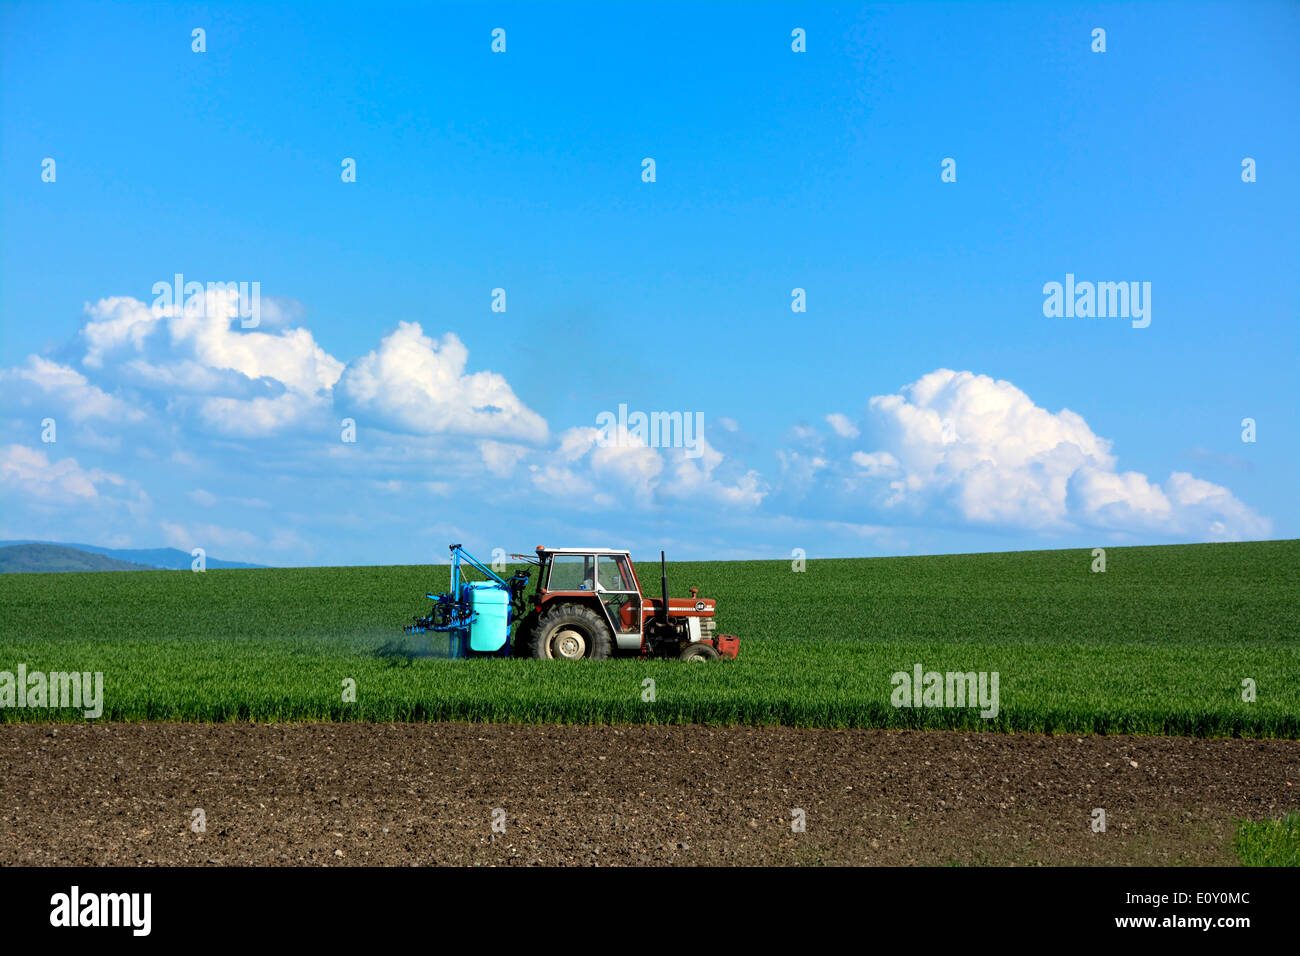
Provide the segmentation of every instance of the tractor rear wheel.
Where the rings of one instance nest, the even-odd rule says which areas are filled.
[[[711,644],[700,641],[688,644],[679,655],[679,659],[684,661],[695,662],[716,660],[720,657],[719,653]]]
[[[531,645],[531,656],[540,659],[578,660],[583,658],[606,659],[612,655],[613,637],[606,622],[592,610],[579,604],[562,604],[543,613],[534,630]]]

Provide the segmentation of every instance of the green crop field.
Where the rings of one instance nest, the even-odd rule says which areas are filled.
[[[900,558],[809,561],[801,574],[785,561],[671,564],[668,577],[674,595],[695,586],[718,601],[719,631],[741,635],[741,659],[700,665],[630,659],[571,663],[497,659],[445,660],[429,654],[430,639],[401,633],[410,616],[428,608],[423,593],[447,589],[447,566],[0,575],[0,672],[103,672],[103,720],[274,721],[296,720],[739,723],[832,727],[939,727],[983,730],[1300,737],[1300,541],[1275,542],[1107,549],[1105,573],[1093,573],[1088,550]],[[891,674],[924,671],[998,672],[999,709],[990,719],[972,707],[894,707]],[[80,710],[0,706],[0,721],[84,720]],[[356,702],[343,701],[347,679],[356,683]],[[1242,699],[1252,681],[1255,700]]]
[[[1238,827],[1235,848],[1245,866],[1277,866],[1300,867],[1300,813],[1292,812],[1280,820],[1260,821],[1242,821]]]

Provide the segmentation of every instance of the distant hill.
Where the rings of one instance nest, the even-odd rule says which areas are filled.
[[[128,562],[107,556],[60,545],[32,543],[18,545],[0,546],[0,573],[72,572],[77,571],[125,571],[156,570],[145,565]]]
[[[30,540],[0,540],[0,549],[15,546],[42,545],[73,550],[106,557],[126,564],[135,565],[132,570],[155,569],[190,570],[193,559],[188,552],[173,548],[139,549],[116,549],[78,543],[56,542],[45,542]],[[247,563],[221,560],[208,555],[205,559],[207,569],[257,568],[265,566]],[[128,568],[49,568],[45,570],[125,570]]]

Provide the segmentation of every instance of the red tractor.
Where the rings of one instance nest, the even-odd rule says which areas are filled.
[[[661,552],[661,598],[645,597],[627,550],[588,548],[548,548],[540,546],[536,548],[537,587],[527,598],[532,608],[523,610],[513,641],[513,654],[535,658],[574,660],[583,658],[602,659],[617,655],[670,656],[693,662],[738,656],[739,638],[715,633],[715,600],[698,598],[698,589],[691,588],[691,598],[668,599],[666,566]],[[533,562],[528,555],[515,555]]]

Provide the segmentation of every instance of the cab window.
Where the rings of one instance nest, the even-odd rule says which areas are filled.
[[[635,590],[629,570],[626,556],[617,556],[599,555],[598,560],[598,582],[601,589],[612,592],[623,592]]]
[[[593,558],[589,555],[556,554],[551,557],[550,572],[548,590],[594,590]]]

